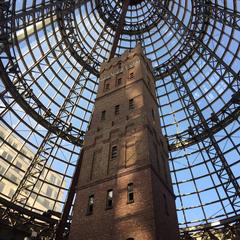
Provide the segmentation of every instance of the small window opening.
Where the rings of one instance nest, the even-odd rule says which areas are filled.
[[[132,110],[133,110],[135,106],[134,105],[134,99],[130,99],[129,102],[129,109]]]
[[[92,196],[89,196],[88,203],[87,214],[89,215],[93,213],[94,199],[94,195],[90,195]]]
[[[113,206],[113,190],[111,189],[107,191],[106,207],[106,209],[111,209]]]
[[[117,86],[121,85],[122,83],[122,78],[118,78],[117,81]]]
[[[134,79],[134,73],[132,71],[129,75],[129,79],[132,80]]]
[[[120,105],[116,105],[115,108],[115,115],[119,115],[120,111]]]
[[[128,203],[133,203],[134,201],[134,196],[133,187],[133,183],[129,183],[127,187],[127,191]]]
[[[111,153],[111,157],[112,159],[117,158],[118,153],[118,149],[117,146],[113,146],[112,149]]]
[[[102,111],[101,116],[101,120],[105,120],[106,115],[106,111],[104,111],[106,110]]]
[[[106,80],[104,84],[104,91],[106,91],[110,90],[110,85],[109,81]]]

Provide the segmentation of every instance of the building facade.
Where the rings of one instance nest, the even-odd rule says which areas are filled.
[[[0,124],[0,158],[1,162],[0,167],[0,191],[4,197],[9,200],[11,199],[17,189],[18,185],[23,177],[28,167],[35,155],[34,151],[29,147],[18,137],[10,132],[4,125]],[[63,192],[59,190],[59,186],[65,187],[66,183],[61,175],[49,167],[49,170],[43,168],[42,176],[46,176],[45,183],[41,178],[36,182],[35,191],[42,194],[42,198],[36,198],[35,194],[30,194],[28,201],[29,205],[41,212],[49,210],[53,210],[60,213],[62,210],[62,202],[64,198]],[[15,168],[10,166],[14,164]],[[5,141],[4,143],[3,138]]]
[[[70,240],[88,240],[92,239],[105,240],[173,240],[178,238],[178,228],[174,195],[172,189],[171,179],[168,164],[168,150],[166,138],[161,133],[157,100],[156,100],[154,79],[150,61],[144,56],[141,46],[137,45],[131,52],[125,52],[122,56],[102,64],[101,68],[99,89],[91,124],[85,137],[84,148],[84,153],[81,163],[81,168],[70,235]]]

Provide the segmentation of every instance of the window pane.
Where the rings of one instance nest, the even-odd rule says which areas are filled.
[[[118,151],[117,146],[113,146],[112,148],[111,157],[112,159],[117,157],[118,153]]]

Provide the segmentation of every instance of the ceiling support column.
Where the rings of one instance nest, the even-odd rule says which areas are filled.
[[[115,53],[116,53],[116,49],[119,41],[120,35],[123,29],[126,15],[128,7],[130,2],[129,0],[124,0],[126,1],[123,1],[122,11],[120,16],[119,23],[116,30],[114,38],[113,43],[110,54],[109,59],[109,60],[114,57]]]

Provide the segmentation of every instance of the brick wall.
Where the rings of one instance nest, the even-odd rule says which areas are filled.
[[[158,110],[155,93],[154,81],[150,62],[144,56],[140,46],[137,46],[133,51],[124,53],[120,58],[114,58],[110,62],[102,64],[99,89],[90,129],[86,135],[84,145],[85,151],[83,156],[70,236],[70,240],[110,239],[123,240],[130,238],[141,240],[150,240],[154,239],[163,240],[172,240],[177,239],[177,218],[168,165],[168,153],[166,140],[161,133]],[[129,183],[133,183],[134,202],[127,203],[127,187]],[[112,209],[106,209],[107,191],[113,189],[113,205]],[[94,195],[93,214],[87,214],[88,204],[90,195]],[[129,102],[132,98],[133,107],[129,107]],[[117,152],[112,150],[115,145]]]

